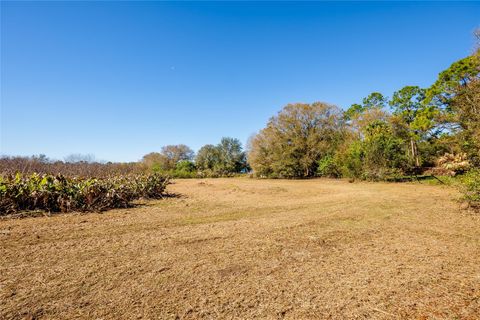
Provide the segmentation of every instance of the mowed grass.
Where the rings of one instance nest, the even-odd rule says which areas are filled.
[[[478,319],[480,314],[480,216],[462,210],[454,199],[458,196],[453,188],[418,184],[356,183],[334,180],[312,180],[294,181],[238,179],[177,180],[167,189],[179,197],[147,202],[137,208],[111,211],[100,214],[70,214],[33,218],[0,220],[0,319],[77,319],[233,319]]]

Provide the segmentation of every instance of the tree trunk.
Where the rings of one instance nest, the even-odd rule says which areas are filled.
[[[420,166],[420,164],[418,155],[418,151],[416,143],[413,138],[410,139],[411,147],[412,156],[415,162],[415,166],[418,167]]]

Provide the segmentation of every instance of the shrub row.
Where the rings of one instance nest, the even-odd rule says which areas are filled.
[[[141,198],[160,198],[164,196],[165,188],[169,182],[169,178],[159,174],[118,176],[107,178],[91,178],[69,177],[61,175],[35,174],[26,175],[18,174],[0,177],[0,216],[26,210],[44,210],[50,212],[93,211],[101,211],[112,208],[130,207],[132,201]]]
[[[122,175],[135,175],[147,173],[150,169],[145,165],[137,162],[125,163],[101,163],[95,162],[91,163],[85,162],[78,162],[72,163],[60,161],[54,161],[49,159],[36,156],[28,157],[12,157],[0,156],[0,174],[7,175],[13,175],[18,172],[25,175],[34,174],[32,173],[55,175],[64,175],[70,177],[106,178]]]

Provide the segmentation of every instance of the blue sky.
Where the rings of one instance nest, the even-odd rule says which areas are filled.
[[[72,153],[91,153],[98,159],[117,161],[136,161],[147,153],[160,150],[163,145],[184,143],[196,150],[206,143],[217,143],[222,136],[236,137],[245,143],[250,135],[264,127],[268,119],[288,103],[323,101],[345,108],[376,90],[388,95],[405,85],[429,86],[440,72],[454,61],[471,53],[473,42],[472,32],[480,23],[480,2],[449,3],[383,2],[319,2],[315,3],[265,2],[175,2],[1,2],[1,87],[0,154],[17,155],[45,154],[59,160]]]

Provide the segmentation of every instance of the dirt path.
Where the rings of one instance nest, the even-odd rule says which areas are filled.
[[[214,179],[209,180],[179,180],[168,189],[184,196],[153,202],[135,209],[109,211],[103,214],[65,215],[0,221],[0,319],[36,318],[63,319],[133,319],[137,318],[156,319],[281,319],[480,319],[480,218],[459,209],[453,189],[415,184],[351,183],[343,181],[318,180],[298,181],[235,179]]]

